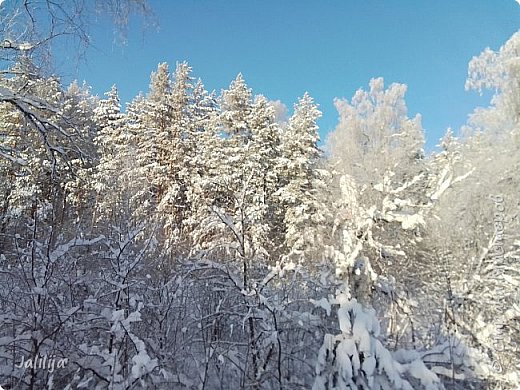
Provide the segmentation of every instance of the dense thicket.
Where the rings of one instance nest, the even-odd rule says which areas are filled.
[[[285,122],[278,118],[274,104],[261,94],[255,96],[240,73],[221,94],[207,92],[187,63],[179,63],[173,71],[163,62],[152,74],[148,93],[139,95],[123,109],[115,86],[102,97],[92,96],[88,86],[74,83],[65,89],[57,77],[44,77],[28,55],[18,56],[0,77],[0,385],[6,388],[168,389],[175,388],[383,389],[514,388],[520,384],[519,329],[520,242],[519,197],[520,139],[520,34],[514,35],[497,53],[487,50],[470,62],[467,88],[495,88],[490,108],[476,110],[459,139],[449,129],[435,154],[425,155],[420,116],[409,119],[402,84],[384,85],[383,79],[371,79],[368,90],[359,90],[351,100],[338,100],[339,122],[327,141],[328,154],[320,151],[317,121],[321,114],[313,98],[304,93]],[[50,359],[64,364],[50,368]]]

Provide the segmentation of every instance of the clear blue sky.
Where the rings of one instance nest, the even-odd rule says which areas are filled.
[[[336,126],[338,116],[333,104],[334,97],[350,98],[358,88],[366,88],[371,77],[383,76],[387,84],[398,82],[408,84],[407,102],[410,116],[422,113],[428,149],[432,149],[449,125],[457,130],[476,106],[488,104],[490,98],[480,98],[477,93],[464,91],[468,61],[487,47],[498,49],[520,26],[520,5],[513,0],[314,0],[151,0],[160,29],[142,31],[138,22],[131,23],[127,46],[114,45],[113,33],[104,20],[93,26],[92,35],[94,47],[87,52],[87,61],[77,68],[67,67],[65,80],[76,78],[91,85],[95,94],[101,95],[115,83],[125,103],[140,91],[147,91],[150,72],[154,70],[159,62],[168,62],[173,70],[177,61],[187,60],[193,68],[195,76],[201,78],[209,90],[226,88],[240,71],[255,94],[265,94],[269,99],[282,101],[291,109],[294,102],[306,91],[314,97],[323,113],[320,123],[322,139]]]

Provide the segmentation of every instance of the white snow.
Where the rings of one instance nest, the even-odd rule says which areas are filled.
[[[316,300],[312,299],[309,301],[317,307],[320,307],[324,309],[326,312],[328,317],[329,315],[330,317],[331,309],[331,305],[327,298],[321,298],[320,300]]]

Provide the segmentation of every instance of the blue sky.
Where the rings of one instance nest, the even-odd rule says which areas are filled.
[[[255,94],[264,94],[270,99],[283,101],[290,109],[299,96],[308,91],[315,99],[323,113],[320,125],[322,138],[336,126],[338,115],[333,104],[334,97],[350,98],[359,87],[367,88],[370,78],[383,76],[387,85],[396,82],[408,84],[407,102],[410,116],[422,113],[428,149],[432,149],[449,125],[457,130],[476,106],[489,104],[489,96],[482,98],[475,92],[465,92],[464,87],[468,61],[487,47],[498,49],[520,26],[520,6],[513,0],[325,0],[321,1],[297,0],[151,0],[150,4],[156,13],[159,29],[141,30],[139,21],[132,21],[126,46],[114,44],[114,33],[103,18],[91,28],[93,45],[87,53],[85,62],[76,67],[64,56],[58,59],[58,65],[66,75],[65,81],[75,78],[91,85],[95,94],[101,95],[115,83],[118,87],[123,101],[128,101],[140,91],[147,91],[150,72],[154,70],[159,62],[168,62],[173,70],[177,61],[188,61],[193,68],[195,76],[202,79],[207,89],[221,91],[240,71]]]

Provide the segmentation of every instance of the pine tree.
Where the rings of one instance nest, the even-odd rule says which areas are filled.
[[[162,141],[167,143],[169,152],[164,158],[165,173],[168,181],[166,191],[159,204],[157,209],[163,219],[163,225],[169,246],[184,241],[188,239],[184,226],[189,212],[190,206],[187,199],[187,191],[190,179],[190,158],[192,154],[191,148],[198,147],[192,142],[191,125],[193,119],[190,114],[190,108],[192,87],[191,68],[186,62],[177,64],[171,91],[167,99],[171,110],[171,121],[168,127],[169,139]]]
[[[147,179],[150,181],[152,194],[155,200],[155,208],[159,204],[167,189],[168,183],[167,177],[168,169],[166,162],[173,151],[170,149],[171,135],[172,111],[170,101],[171,83],[168,65],[162,62],[158,67],[157,71],[152,73],[151,77],[150,88],[147,98],[141,108],[138,119],[141,126],[141,133],[138,138],[139,158],[138,164],[146,170]]]
[[[231,257],[244,256],[251,250],[247,231],[250,227],[250,214],[246,209],[249,204],[251,191],[249,184],[254,173],[247,170],[247,159],[250,154],[251,142],[251,134],[247,119],[252,110],[251,91],[246,85],[241,75],[238,75],[227,90],[223,91],[219,99],[220,111],[213,115],[204,134],[203,162],[202,182],[198,185],[200,190],[198,211],[200,213],[199,229],[204,230],[205,242],[200,244],[223,250],[222,245],[229,246],[226,242],[238,241],[236,251]],[[194,234],[199,237],[199,232]]]
[[[288,256],[302,259],[311,257],[323,251],[321,230],[325,228],[330,218],[327,203],[327,196],[323,196],[326,186],[327,175],[325,170],[320,170],[320,151],[317,145],[319,139],[317,119],[322,115],[307,92],[294,107],[294,113],[290,118],[282,139],[281,178],[281,186],[277,193],[285,210],[284,216],[285,234],[285,244]]]
[[[218,105],[214,94],[209,94],[204,88],[202,81],[198,80],[193,89],[193,95],[190,107],[190,135],[188,139],[189,145],[188,149],[190,153],[189,162],[190,181],[188,186],[186,195],[190,208],[185,224],[190,233],[191,248],[196,251],[207,244],[214,237],[206,231],[204,222],[211,214],[208,209],[211,205],[217,190],[215,180],[218,174],[223,152],[223,139],[219,136],[220,129],[216,126],[218,113]]]
[[[96,128],[94,110],[98,102],[91,94],[90,87],[84,83],[81,87],[75,80],[69,86],[66,92],[66,96],[63,108],[64,117],[67,118],[67,130],[71,135],[75,132],[80,136],[81,141],[78,145],[82,154],[74,154],[68,158],[71,177],[65,185],[67,196],[66,201],[74,207],[76,213],[87,211],[90,213],[91,208],[94,203],[92,199],[90,178],[92,174],[92,169],[94,165],[98,160],[97,152],[94,138],[97,133]]]
[[[281,175],[280,168],[281,151],[280,126],[275,120],[275,109],[264,96],[258,94],[255,98],[248,121],[252,136],[252,144],[247,169],[249,171],[254,172],[250,185],[255,194],[252,201],[257,209],[255,213],[256,219],[253,223],[253,227],[256,231],[252,233],[252,238],[255,242],[255,246],[263,251],[263,256],[267,258],[271,257],[276,260],[278,247],[282,241],[281,232],[277,225],[281,205],[276,196]]]
[[[116,86],[113,86],[110,91],[105,94],[107,98],[100,101],[94,112],[95,120],[98,129],[95,139],[99,155],[99,162],[96,167],[94,177],[94,187],[96,194],[96,207],[99,218],[111,220],[115,220],[117,215],[129,216],[128,204],[123,198],[126,191],[125,187],[128,183],[126,179],[128,172],[127,162],[129,158],[129,142],[125,116],[121,111],[120,102]]]
[[[173,113],[170,101],[171,83],[168,65],[162,62],[151,75],[150,88],[146,97],[141,95],[137,96],[127,107],[127,123],[128,133],[131,138],[132,158],[129,163],[129,175],[136,184],[131,194],[132,213],[134,220],[144,224],[147,228],[157,232],[164,238],[164,222],[158,214],[158,208],[168,191],[171,176],[169,167],[171,154],[176,152],[172,148],[172,123]]]
[[[222,91],[220,99],[221,116],[220,117],[223,132],[231,138],[237,140],[241,139],[241,142],[245,144],[251,136],[247,118],[251,114],[252,106],[252,91],[246,84],[242,74],[239,73],[236,78],[232,82],[227,90]]]

